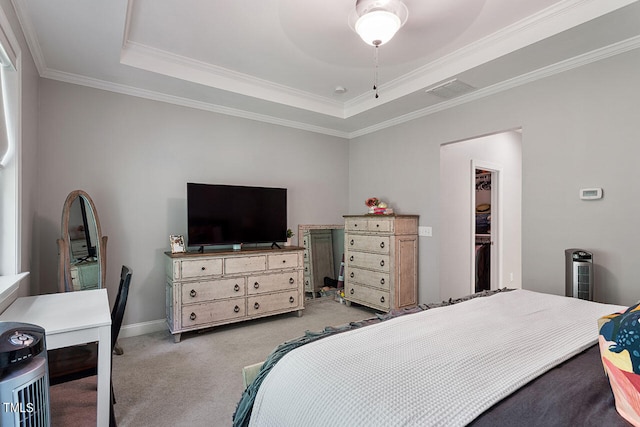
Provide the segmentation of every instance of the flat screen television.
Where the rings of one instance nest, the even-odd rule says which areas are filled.
[[[287,219],[287,189],[260,187],[191,183],[187,183],[187,198],[188,246],[197,246],[229,245],[247,243],[269,243],[286,241]]]

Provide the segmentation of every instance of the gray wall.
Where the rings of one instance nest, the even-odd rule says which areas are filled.
[[[39,149],[38,244],[41,252],[39,293],[54,292],[56,288],[57,256],[56,239],[59,235],[62,207],[68,193],[78,188],[87,191],[96,205],[103,233],[109,237],[107,248],[108,260],[107,279],[111,298],[115,294],[121,264],[130,265],[134,273],[124,324],[149,322],[163,319],[165,314],[164,252],[169,250],[169,234],[186,234],[186,182],[193,182],[284,187],[288,188],[288,220],[290,228],[297,230],[298,224],[329,224],[340,223],[347,204],[348,145],[346,140],[98,90],[49,80],[42,80],[40,90]]]
[[[636,184],[637,160],[640,155],[640,101],[640,51],[636,50],[532,83],[489,97],[350,141],[349,182],[349,214],[364,212],[364,199],[373,195],[388,201],[398,212],[420,214],[420,225],[434,226],[433,237],[420,237],[420,301],[438,300],[440,266],[455,263],[456,259],[443,259],[439,253],[440,223],[438,202],[440,197],[439,168],[439,148],[441,144],[463,140],[504,130],[522,128],[523,136],[522,151],[522,286],[526,289],[564,295],[564,248],[580,247],[594,252],[596,291],[596,298],[609,303],[630,304],[640,299],[636,268],[640,235],[636,218],[640,207],[640,190]],[[587,187],[603,187],[605,195],[603,200],[588,202],[578,200],[578,190]]]
[[[133,267],[135,280],[125,324],[156,321],[164,317],[163,251],[168,250],[168,234],[186,234],[185,182],[192,181],[289,187],[289,225],[295,230],[298,224],[340,224],[343,213],[365,213],[364,199],[375,196],[387,201],[398,213],[420,214],[420,224],[434,227],[432,237],[420,237],[420,302],[440,300],[440,265],[456,261],[440,257],[440,145],[510,129],[523,128],[522,238],[522,285],[525,289],[564,294],[564,248],[581,247],[595,252],[597,298],[610,303],[631,304],[640,298],[640,289],[635,282],[635,248],[640,239],[635,219],[640,203],[638,186],[634,186],[635,160],[639,156],[640,78],[640,52],[634,51],[347,142],[340,139],[47,80],[41,80],[37,159],[37,211],[34,219],[36,264],[31,266],[39,280],[37,292],[54,292],[60,215],[67,192],[82,188],[94,198],[104,233],[108,235],[109,285],[113,290],[121,263]],[[606,198],[595,203],[578,200],[578,188],[603,186]]]

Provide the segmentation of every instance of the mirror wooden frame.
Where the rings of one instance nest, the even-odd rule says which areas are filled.
[[[298,246],[301,246],[305,248],[305,259],[310,256],[308,253],[309,248],[304,245],[303,238],[305,231],[316,230],[344,230],[344,224],[298,224]],[[315,291],[312,292],[314,300],[316,297],[316,293]],[[314,280],[320,280],[321,278],[315,276]],[[314,275],[314,271],[310,271],[309,274]],[[338,261],[334,256],[334,263]],[[305,276],[305,287],[306,287],[306,278]],[[305,288],[305,293],[309,292]],[[305,268],[307,267],[305,264]]]
[[[344,224],[298,224],[298,246],[302,246],[300,239],[303,234],[305,230],[322,229],[344,229]]]
[[[71,275],[71,246],[69,230],[69,222],[71,206],[75,200],[81,197],[89,205],[95,220],[97,239],[97,257],[100,271],[98,287],[102,288],[106,286],[106,251],[108,237],[102,235],[100,223],[96,208],[90,196],[84,190],[73,190],[67,197],[64,203],[61,226],[61,231],[62,237],[57,239],[59,264],[58,269],[58,284],[59,292],[64,292],[73,291]]]

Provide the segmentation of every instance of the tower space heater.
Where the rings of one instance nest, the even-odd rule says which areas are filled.
[[[38,326],[26,323],[8,322],[0,322],[0,426],[5,427],[46,427],[50,426],[48,368],[45,335],[45,330]]]
[[[589,252],[579,249],[565,249],[566,271],[566,296],[593,301],[594,276],[593,269],[593,254]]]

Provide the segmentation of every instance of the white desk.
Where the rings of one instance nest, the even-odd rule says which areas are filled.
[[[111,321],[109,304],[106,289],[97,289],[74,292],[60,293],[17,298],[0,316],[0,321],[10,321],[30,323],[40,326],[45,329],[47,349],[51,349],[98,341],[97,426],[109,426],[110,398],[111,341]]]

